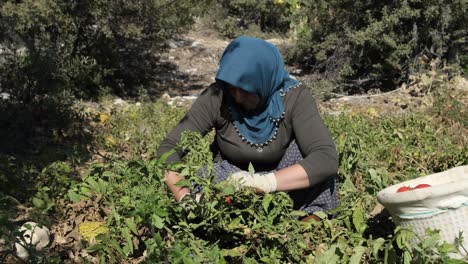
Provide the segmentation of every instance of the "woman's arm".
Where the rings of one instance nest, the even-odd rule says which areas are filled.
[[[157,155],[160,156],[169,151],[176,148],[181,136],[182,132],[187,131],[191,131],[198,132],[204,135],[210,131],[215,125],[221,101],[219,88],[214,85],[212,85],[204,91],[194,103],[191,108],[184,117],[173,129],[163,141],[158,148]],[[169,189],[173,194],[176,200],[179,201],[183,196],[189,192],[188,188],[176,186],[176,183],[184,178],[174,171],[168,171],[165,175],[165,181]],[[180,150],[169,156],[166,162],[169,163],[180,161],[184,154],[184,153]]]
[[[287,191],[306,188],[309,186],[309,180],[308,176],[306,172],[301,165],[296,164],[286,168],[276,171],[265,174],[252,173],[245,171],[241,171],[234,173],[230,176],[230,180],[238,183],[242,186],[254,187],[257,193],[267,193],[277,191]]]
[[[309,179],[307,174],[303,167],[298,164],[293,165],[274,172],[276,179],[277,183],[277,187],[276,191],[287,191],[301,189],[309,187]]]
[[[165,180],[166,184],[176,200],[176,201],[180,201],[188,192],[189,194],[189,189],[186,187],[182,187],[176,186],[176,182],[185,179],[176,172],[172,171],[168,171],[165,176]]]
[[[295,165],[289,167],[285,179],[281,179],[286,173],[280,172],[279,181],[298,178],[302,178],[305,172],[308,178],[309,183],[306,187],[317,185],[332,177],[336,176],[338,169],[338,157],[335,145],[327,127],[321,117],[314,99],[308,90],[301,89],[293,108],[292,113],[292,124],[296,142],[304,158]],[[297,166],[300,166],[303,170],[296,168]]]

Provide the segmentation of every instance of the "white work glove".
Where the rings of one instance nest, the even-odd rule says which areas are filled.
[[[265,174],[260,174],[256,173],[254,174],[244,171],[238,171],[240,172],[233,173],[228,180],[232,182],[241,186],[253,187],[260,189],[265,192],[263,193],[268,193],[276,191],[277,187],[277,182],[275,174],[272,172]]]

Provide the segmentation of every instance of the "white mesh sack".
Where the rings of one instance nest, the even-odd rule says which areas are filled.
[[[446,171],[425,176],[397,184],[389,187],[379,192],[377,196],[378,201],[387,208],[395,221],[402,226],[411,227],[415,233],[422,236],[427,228],[440,230],[440,236],[449,243],[453,243],[461,230],[463,232],[464,242],[464,247],[468,249],[468,166],[459,166]],[[419,184],[429,184],[431,187],[402,192],[398,193],[397,191],[400,187],[407,186],[414,187]]]

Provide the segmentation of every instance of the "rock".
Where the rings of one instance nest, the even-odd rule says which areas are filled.
[[[266,41],[276,46],[279,46],[285,43],[285,41],[281,39],[275,38],[271,38],[273,39],[267,39]]]
[[[170,42],[169,45],[169,47],[174,49],[178,47],[176,43],[172,42]]]
[[[171,98],[169,94],[166,92],[161,96],[161,99],[168,100]]]
[[[26,260],[29,256],[27,248],[29,247],[34,248],[38,251],[42,251],[50,242],[50,232],[48,228],[44,226],[40,226],[34,222],[26,222],[19,230],[23,235],[23,239],[18,238],[19,242],[15,243],[16,253],[19,258]]]
[[[113,103],[115,105],[123,105],[127,103],[122,99],[120,98],[116,98]]]
[[[192,69],[188,69],[187,68],[186,73],[190,74],[194,74],[199,70],[196,68],[190,68]]]
[[[1,93],[0,94],[0,99],[7,100],[10,98],[10,94],[5,92]]]
[[[191,46],[192,49],[203,49],[203,44],[199,41],[194,41]]]
[[[22,57],[27,55],[28,51],[29,50],[25,47],[21,47],[16,50],[16,51],[18,55]]]
[[[182,99],[183,100],[195,101],[198,97],[198,95],[191,95],[189,96],[183,96]]]
[[[303,70],[301,69],[295,69],[290,72],[294,75],[300,76],[303,75]]]
[[[382,212],[385,208],[383,205],[377,202],[376,206],[374,208],[370,214],[373,218],[374,217]]]
[[[338,116],[342,114],[344,114],[349,112],[351,111],[331,111],[326,114],[333,116]]]
[[[5,251],[7,250],[6,243],[7,242],[3,239],[0,239],[0,252]]]

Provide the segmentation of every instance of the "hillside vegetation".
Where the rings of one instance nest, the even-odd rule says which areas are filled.
[[[437,230],[428,231],[425,237],[416,237],[412,230],[396,226],[390,215],[377,204],[376,195],[381,189],[406,180],[468,164],[467,112],[468,90],[465,76],[468,66],[466,34],[468,22],[466,1],[360,1],[265,0],[205,1],[93,1],[27,0],[25,1],[0,1],[0,263],[17,263],[14,245],[22,234],[17,229],[26,222],[34,221],[50,228],[52,243],[43,251],[37,252],[31,246],[28,262],[35,263],[463,263],[468,261],[449,258],[458,251],[457,246],[442,242]],[[184,115],[188,108],[168,104],[162,97],[180,65],[162,60],[196,21],[225,41],[243,34],[287,40],[289,46],[284,54],[289,67],[300,69],[299,79],[306,76],[312,78],[309,87],[313,92],[325,91],[322,106],[331,104],[334,94],[349,98],[356,94],[371,96],[366,92],[377,91],[386,100],[402,87],[406,87],[407,103],[398,114],[372,107],[349,107],[333,113],[322,107],[322,114],[338,148],[340,165],[338,176],[339,206],[331,215],[319,214],[323,221],[305,223],[297,220],[303,213],[292,210],[292,200],[283,192],[256,196],[251,190],[237,190],[226,184],[213,185],[210,178],[201,182],[194,174],[203,165],[212,165],[209,151],[212,135],[185,134],[179,146],[189,153],[177,168],[190,180],[197,181],[204,187],[203,201],[183,206],[175,201],[164,183],[165,157],[156,157],[156,150],[166,135]],[[457,242],[462,245],[464,233]]]

